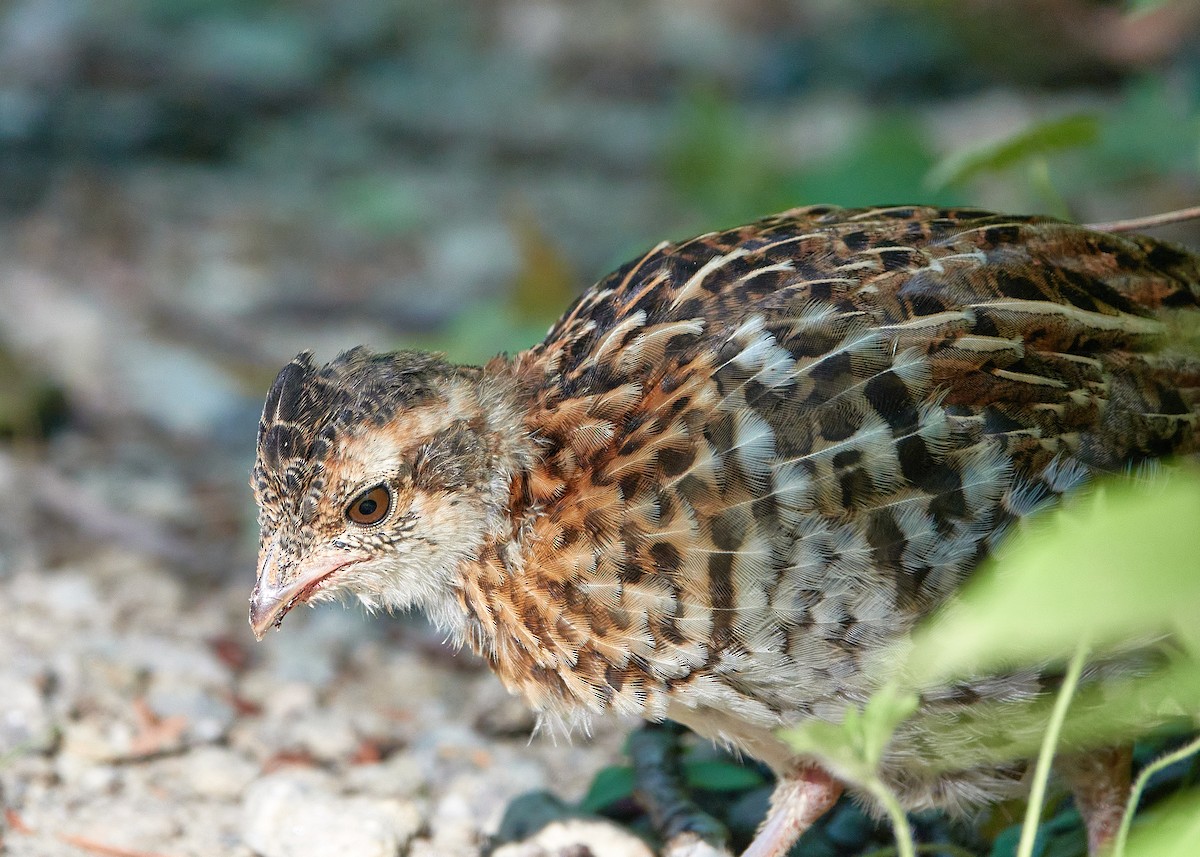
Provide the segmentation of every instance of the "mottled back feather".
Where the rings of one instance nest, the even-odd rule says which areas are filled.
[[[673,245],[663,244],[602,280],[571,307],[542,344],[517,357],[515,370],[532,391],[527,423],[543,451],[538,466],[514,486],[514,509],[525,510],[519,563],[486,559],[461,592],[479,643],[507,682],[546,710],[605,707],[660,717],[671,705],[723,708],[762,726],[837,713],[870,691],[868,661],[954,592],[1012,523],[1099,471],[1116,471],[1149,458],[1195,451],[1200,410],[1200,360],[1170,351],[1163,314],[1198,308],[1200,267],[1193,255],[1150,239],[1104,234],[1045,218],[911,207],[873,210],[802,209]]]

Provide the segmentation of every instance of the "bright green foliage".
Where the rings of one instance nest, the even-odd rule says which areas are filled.
[[[1188,644],[1194,657],[1200,657],[1196,628],[1200,610],[1200,473],[1184,468],[1162,479],[1101,485],[1040,522],[1036,522],[1007,548],[989,572],[979,573],[955,604],[919,633],[909,659],[911,680],[918,686],[949,678],[1066,657],[1084,639],[1098,653],[1175,632]]]
[[[1101,483],[1020,531],[995,561],[982,568],[957,602],[919,631],[908,654],[903,685],[887,685],[860,711],[849,711],[841,724],[815,722],[782,734],[798,751],[814,756],[838,775],[877,795],[895,821],[904,818],[876,774],[884,749],[897,728],[921,734],[923,756],[951,769],[1034,756],[1044,742],[1038,776],[1044,778],[1053,753],[1129,742],[1152,731],[1194,732],[1200,720],[1200,471],[1176,466],[1146,477]],[[1086,649],[1091,666],[1077,691],[1068,676],[1069,698],[1040,698],[1030,702],[980,703],[953,714],[918,711],[914,695],[898,688],[930,687],[974,676],[1059,665]],[[1200,805],[1193,790],[1135,823],[1127,854],[1133,857],[1165,857],[1200,853]],[[1023,853],[1045,857],[1065,857],[1078,852],[1077,819],[1057,815],[1053,824],[1066,826],[1057,833],[1044,824],[1038,838],[1023,836]],[[1009,854],[1019,832],[1012,830],[993,854]],[[1196,752],[1190,745],[1170,756],[1168,761]],[[898,846],[903,854],[906,832],[898,827]]]
[[[929,189],[938,190],[955,185],[960,185],[983,173],[1005,170],[1055,152],[1073,149],[1092,144],[1100,137],[1100,119],[1092,114],[1078,114],[1034,124],[1005,139],[953,152],[929,171],[926,180]]]
[[[958,601],[919,631],[907,659],[906,683],[913,688],[930,687],[973,675],[1000,674],[1032,666],[1061,664],[1086,641],[1093,663],[1108,663],[1110,675],[1102,681],[1085,681],[1074,700],[1060,740],[1065,747],[1082,747],[1126,741],[1154,729],[1189,729],[1200,710],[1200,641],[1200,474],[1185,467],[1148,481],[1104,484],[1035,523],[977,575]],[[927,756],[949,769],[1028,757],[1038,751],[1055,699],[1042,698],[1032,701],[981,703],[959,711],[917,714]],[[1172,644],[1145,648],[1169,638]]]
[[[1194,721],[1194,714],[1200,710],[1200,671],[1191,659],[1178,659],[1145,675],[1086,685],[1077,692],[1062,732],[1062,743],[1069,747],[1083,747],[1125,742],[1152,730],[1187,731]],[[1055,699],[1043,698],[1030,702],[978,703],[966,711],[953,714],[919,714],[924,735],[923,749],[936,764],[948,769],[1028,758],[1038,751]],[[987,742],[980,741],[980,735],[987,735]]]
[[[1114,854],[1118,857],[1125,857],[1127,839],[1135,811],[1150,779],[1172,765],[1197,755],[1200,751],[1200,738],[1196,738],[1177,750],[1167,753],[1147,765],[1139,774],[1133,785],[1130,799],[1117,836],[1114,842]],[[1147,854],[1156,854],[1180,843],[1200,844],[1200,827],[1191,822],[1179,827],[1173,818],[1178,809],[1167,808],[1162,810],[1167,820],[1153,821],[1158,815],[1158,811],[1142,819],[1143,823],[1150,825],[1150,832],[1143,835],[1143,843],[1134,849],[1148,849]],[[1195,801],[1200,795],[1193,795],[1191,799],[1184,797],[1179,800],[1185,805],[1192,807],[1192,820],[1197,817],[1196,811],[1200,806]],[[1158,851],[1150,847],[1157,842]]]
[[[1194,857],[1200,853],[1200,791],[1192,790],[1156,807],[1141,817],[1130,838],[1124,857]]]
[[[876,693],[862,710],[850,709],[840,724],[814,720],[793,729],[785,730],[780,734],[796,751],[816,758],[840,779],[856,784],[872,794],[887,810],[893,824],[899,857],[913,857],[915,847],[906,816],[898,801],[881,779],[878,772],[883,753],[897,727],[917,711],[918,697],[889,686]]]
[[[852,709],[847,712],[844,720],[837,724],[815,720],[781,733],[782,737],[799,752],[818,756],[841,777],[864,784],[874,779],[885,749],[897,726],[909,718],[917,710],[917,698],[915,694],[898,692],[894,687],[888,687],[875,694],[862,710]]]

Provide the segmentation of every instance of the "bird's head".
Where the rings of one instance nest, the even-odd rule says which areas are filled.
[[[461,566],[476,557],[488,535],[505,527],[509,488],[514,473],[526,466],[529,444],[517,412],[512,387],[485,370],[454,366],[435,356],[416,352],[373,354],[361,348],[346,352],[322,368],[314,365],[309,354],[301,354],[281,371],[268,395],[260,423],[252,484],[260,511],[260,551],[256,583],[251,600],[250,623],[259,639],[296,604],[345,596],[356,597],[370,608],[402,609],[412,606],[424,608],[434,620],[454,627],[458,609],[455,588]]]

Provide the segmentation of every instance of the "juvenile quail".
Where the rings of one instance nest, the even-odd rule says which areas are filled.
[[[374,354],[358,347],[319,367],[304,353],[281,371],[264,404],[253,485],[261,511],[261,553],[249,619],[259,637],[299,603],[351,594],[371,609],[417,608],[484,657],[507,687],[549,718],[571,722],[606,710],[675,720],[768,764],[779,777],[771,811],[747,855],[778,856],[835,800],[843,785],[776,738],[776,729],[811,718],[836,719],[865,700],[884,677],[866,668],[958,589],[1011,523],[1062,495],[1093,472],[1117,471],[1147,459],[1195,453],[1200,443],[1200,355],[1173,352],[1163,341],[1164,317],[1200,311],[1200,256],[1151,238],[1104,233],[1047,218],[916,207],[862,209],[811,207],[651,250],[584,292],[540,345],[475,369],[417,352]],[[1012,767],[941,771],[901,745],[890,749],[884,775],[908,809],[969,806],[1008,796],[1020,787]],[[1111,833],[1112,811],[1083,802],[1095,846]],[[964,686],[961,706],[999,692]]]

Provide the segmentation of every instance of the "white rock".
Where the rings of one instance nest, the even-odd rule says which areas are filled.
[[[546,784],[540,767],[513,759],[507,763],[490,766],[485,770],[473,770],[453,775],[449,780],[432,770],[426,777],[436,785],[437,795],[429,814],[428,826],[434,844],[449,852],[457,852],[498,830],[506,808],[516,796],[531,790],[545,788]]]
[[[422,839],[413,842],[405,857],[477,857],[481,853],[479,845],[473,839],[450,843],[440,839],[436,840],[426,840]]]
[[[221,747],[199,747],[179,759],[180,779],[196,795],[218,799],[235,799],[240,796],[258,772],[258,767],[240,755]]]
[[[641,839],[610,822],[597,820],[569,819],[549,824],[534,836],[522,842],[505,845],[492,852],[492,857],[566,857],[581,853],[582,848],[595,857],[654,857],[653,852]]]
[[[184,716],[186,723],[185,741],[197,744],[211,743],[223,738],[231,726],[236,716],[231,704],[213,691],[194,684],[188,676],[169,673],[161,673],[155,676],[145,700],[158,717]]]
[[[66,723],[63,728],[61,748],[58,759],[63,775],[71,779],[80,766],[86,767],[94,764],[111,762],[128,756],[133,739],[132,724],[93,716],[86,719]]]
[[[420,815],[415,805],[404,801],[361,797],[343,797],[333,793],[327,784],[329,779],[311,770],[279,772],[263,778],[249,786],[243,806],[242,836],[246,844],[264,857],[340,857],[345,854],[360,857],[395,857],[421,827]]]
[[[123,771],[115,765],[103,765],[87,766],[81,765],[77,771],[77,777],[70,785],[87,795],[99,795],[113,793],[120,789],[123,777]]]
[[[59,827],[57,831],[92,840],[115,849],[124,849],[128,851],[157,851],[178,836],[181,830],[181,820],[177,808],[171,802],[144,794],[138,794],[134,800],[126,793],[109,795],[95,795],[79,803]],[[45,830],[45,820],[30,818],[29,824],[39,830]]]
[[[317,709],[308,712],[291,723],[284,732],[285,739],[291,744],[302,747],[318,760],[335,761],[344,760],[354,754],[360,742],[347,717],[337,712],[326,709]]]
[[[319,706],[316,686],[300,681],[282,681],[263,671],[253,671],[243,678],[240,684],[240,692],[243,697],[262,706],[262,715],[265,720],[274,721],[287,721]]]
[[[665,846],[662,852],[662,857],[730,857],[730,851],[717,848],[699,839],[695,834],[686,833],[677,836]]]
[[[177,675],[193,684],[215,687],[226,687],[231,681],[230,671],[202,641],[172,638],[153,634],[133,633],[112,638],[98,654],[117,664],[125,665],[153,674]]]
[[[366,616],[355,610],[348,610],[336,604],[320,604],[311,609],[293,611],[288,617],[285,627],[288,633],[283,636],[274,634],[265,639],[259,653],[264,656],[259,671],[269,672],[276,681],[293,681],[307,683],[318,688],[326,687],[340,675],[342,660],[350,647],[371,637],[379,631],[369,623]]]
[[[383,797],[415,797],[428,785],[425,770],[418,760],[406,752],[396,752],[380,763],[352,765],[345,773],[345,782],[352,791]]]
[[[28,751],[45,750],[53,744],[54,738],[51,721],[41,693],[33,680],[4,672],[0,672],[0,725],[0,756],[19,749]]]
[[[507,738],[527,738],[533,734],[536,726],[536,716],[531,708],[521,698],[512,695],[498,682],[486,682],[481,684],[479,693],[470,706],[472,720],[477,730],[485,736]]]
[[[35,616],[41,614],[42,621],[53,618],[55,624],[61,623],[69,626],[90,625],[98,616],[102,622],[110,618],[93,580],[83,572],[61,572],[52,574],[23,572],[13,579],[12,593],[17,607],[22,611],[33,611]],[[53,626],[48,623],[43,625],[48,631]]]

